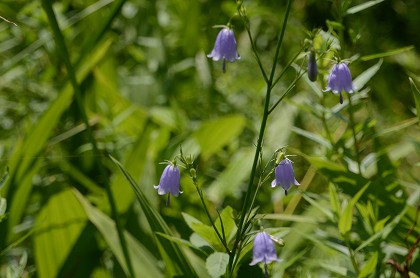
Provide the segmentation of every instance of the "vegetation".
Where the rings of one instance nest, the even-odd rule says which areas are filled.
[[[419,4],[417,0],[333,0],[329,1],[301,0],[273,1],[97,0],[33,1],[5,0],[0,3],[0,156],[0,277],[278,277],[420,277],[420,154],[419,112],[420,107]],[[221,27],[233,30],[240,59],[215,60],[208,58]],[[328,91],[331,68],[339,62],[345,63],[353,77],[354,93],[342,91],[343,104],[337,94]],[[180,172],[180,196],[158,195],[157,186],[168,163],[177,165]],[[274,241],[279,263],[270,248],[271,259],[264,262],[264,256],[253,257],[253,238],[262,231],[259,243],[269,235]],[[284,191],[275,170],[285,158],[292,163],[298,185]],[[315,57],[318,74],[313,73],[311,56]],[[177,176],[172,176],[167,186],[173,186]],[[279,187],[270,186],[275,178]]]

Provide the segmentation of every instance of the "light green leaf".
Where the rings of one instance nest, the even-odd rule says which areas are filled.
[[[367,9],[384,1],[386,0],[371,0],[373,1],[368,1],[359,5],[349,8],[346,12],[346,14],[355,14],[359,12]]]
[[[377,264],[378,258],[378,252],[374,252],[373,254],[368,261],[362,268],[358,276],[358,278],[362,278],[366,277],[372,273],[375,269]]]
[[[226,268],[229,262],[229,255],[225,253],[217,252],[215,252],[208,257],[206,261],[206,267],[209,273],[213,278],[217,278],[221,276],[226,273]]]
[[[196,139],[199,144],[201,148],[201,153],[205,159],[217,152],[221,148],[235,138],[239,136],[245,126],[245,118],[241,115],[232,115],[214,120],[203,123],[198,130],[194,132],[192,136]]]
[[[365,191],[366,191],[370,184],[370,182],[369,182],[359,191],[357,193],[346,206],[339,220],[339,225],[338,227],[340,232],[344,235],[351,230],[352,225],[353,213],[353,209],[356,204]]]
[[[91,205],[77,190],[72,190],[84,208],[89,219],[93,223],[105,240],[115,256],[116,259],[123,269],[127,276],[129,276],[129,272],[123,252],[121,247],[116,228],[115,222],[101,211]],[[158,268],[156,264],[156,258],[139,242],[129,233],[125,231],[124,233],[127,242],[127,246],[135,273],[139,277],[163,277],[162,273]]]
[[[331,207],[335,214],[339,217],[340,217],[340,203],[339,205],[338,195],[334,184],[330,183],[329,184],[329,192]]]
[[[353,83],[356,88],[356,90],[361,90],[373,76],[377,73],[381,66],[383,61],[383,59],[380,59],[376,64],[365,71],[355,78]]]
[[[349,202],[344,209],[339,219],[339,224],[338,226],[340,233],[344,235],[345,234],[351,230],[352,223],[353,217],[353,204],[350,202]]]
[[[41,278],[58,277],[61,269],[69,255],[87,223],[87,217],[82,207],[70,189],[65,189],[51,196],[46,205],[42,207],[35,223],[36,230],[33,236],[35,265],[37,270],[37,276]]]
[[[365,61],[382,58],[395,55],[406,52],[410,51],[415,48],[414,47],[413,45],[409,46],[408,46],[392,50],[386,52],[363,56],[359,59],[362,61]]]

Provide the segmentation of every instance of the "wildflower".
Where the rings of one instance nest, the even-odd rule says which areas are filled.
[[[224,73],[226,70],[226,60],[230,62],[234,62],[236,60],[241,59],[237,52],[236,47],[236,42],[233,30],[227,27],[225,27],[218,33],[214,47],[211,53],[207,55],[208,58],[212,58],[214,61],[218,61],[223,58],[223,64],[222,68]]]
[[[158,190],[158,194],[160,195],[164,195],[169,192],[166,204],[167,205],[169,205],[170,200],[170,196],[171,194],[176,197],[177,196],[181,193],[180,188],[180,172],[178,168],[175,164],[170,164],[168,165],[167,165],[162,174],[159,185],[158,186],[154,186],[154,188]]]
[[[274,187],[280,185],[285,191],[286,196],[288,192],[288,191],[292,184],[299,186],[299,182],[295,179],[294,172],[292,164],[292,161],[287,158],[284,158],[278,165],[275,169],[275,178],[270,186]]]
[[[265,275],[267,277],[268,277],[268,273],[267,264],[268,263],[275,261],[280,261],[280,260],[277,256],[273,241],[270,236],[270,235],[265,232],[259,232],[255,237],[254,241],[253,250],[253,259],[251,263],[250,264],[251,266],[261,262],[264,263]]]
[[[351,74],[346,64],[341,62],[333,66],[333,67],[329,76],[328,82],[328,86],[325,91],[331,91],[335,94],[339,93],[340,95],[340,103],[344,103],[343,102],[342,92],[343,90],[349,93],[353,93],[355,89],[354,88],[352,80]]]
[[[307,72],[309,80],[313,82],[316,81],[318,73],[318,68],[317,66],[315,53],[316,52],[312,51],[309,53],[308,64],[308,68]]]

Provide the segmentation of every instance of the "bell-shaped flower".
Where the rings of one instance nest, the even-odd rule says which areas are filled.
[[[226,70],[226,61],[233,62],[241,58],[240,57],[237,52],[236,46],[236,42],[233,30],[227,27],[225,27],[218,33],[214,47],[211,53],[207,55],[208,58],[212,58],[214,61],[218,61],[223,58],[223,64],[222,68],[224,73]]]
[[[342,91],[344,90],[348,93],[353,93],[355,89],[353,84],[351,75],[350,71],[348,67],[345,63],[341,62],[339,63],[334,65],[330,73],[328,81],[328,85],[325,91],[331,91],[335,94],[339,93],[340,95],[340,103],[343,103]]]
[[[309,53],[308,64],[308,68],[307,72],[309,80],[313,82],[317,80],[318,70],[318,69],[316,61],[316,55],[314,51],[312,51]]]
[[[160,195],[164,195],[168,193],[168,198],[166,204],[167,205],[169,205],[170,199],[170,195],[177,196],[181,193],[180,188],[180,172],[178,168],[175,164],[171,164],[167,165],[162,174],[159,185],[153,187],[158,190],[158,194]]]
[[[299,183],[295,178],[292,162],[292,161],[287,158],[285,158],[279,163],[275,169],[275,178],[270,186],[275,187],[279,185],[285,190],[285,194],[287,195],[288,191],[290,188],[292,184],[297,186],[301,185]]]
[[[281,261],[277,256],[273,240],[271,239],[270,235],[265,232],[259,232],[255,237],[253,247],[253,259],[250,264],[251,266],[260,263],[264,263],[265,272],[265,276],[268,277],[267,264],[276,261]]]

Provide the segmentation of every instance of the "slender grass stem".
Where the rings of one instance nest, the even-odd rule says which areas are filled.
[[[130,277],[135,277],[127,246],[115,201],[111,190],[109,178],[105,166],[104,166],[101,158],[102,156],[99,150],[91,128],[88,119],[83,103],[81,89],[76,78],[76,74],[73,66],[70,60],[68,50],[64,40],[64,37],[59,26],[52,6],[52,2],[48,0],[42,0],[42,5],[48,17],[49,22],[54,35],[57,50],[63,60],[68,73],[68,77],[74,91],[76,103],[83,121],[86,126],[87,135],[93,149],[95,156],[98,157],[97,164],[98,162],[98,168],[104,184],[114,220],[116,225],[118,236],[127,266]]]

